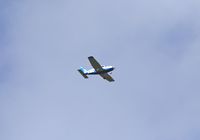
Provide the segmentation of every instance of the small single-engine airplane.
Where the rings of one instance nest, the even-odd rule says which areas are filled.
[[[109,82],[113,82],[114,80],[108,73],[114,70],[115,68],[112,66],[106,66],[100,65],[98,61],[92,56],[88,57],[88,58],[90,62],[93,67],[93,69],[87,70],[82,67],[79,69],[78,70],[80,73],[84,78],[88,78],[87,74],[88,75],[99,75],[103,78],[109,81]]]

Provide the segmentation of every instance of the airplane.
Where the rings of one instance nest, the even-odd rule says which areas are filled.
[[[113,66],[108,66],[100,65],[100,63],[92,56],[88,57],[89,60],[91,65],[92,65],[93,69],[87,70],[82,67],[79,69],[78,70],[82,76],[86,79],[88,78],[88,75],[99,75],[104,79],[110,82],[114,82],[115,80],[107,73],[109,73],[115,69]]]

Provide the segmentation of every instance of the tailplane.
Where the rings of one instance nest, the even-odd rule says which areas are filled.
[[[82,67],[79,69],[78,70],[80,73],[84,78],[88,78],[87,74],[87,70]]]

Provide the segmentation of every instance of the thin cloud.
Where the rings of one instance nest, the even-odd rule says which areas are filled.
[[[200,115],[199,109],[200,105],[198,101],[200,89],[198,85],[200,79],[198,63],[200,59],[199,50],[199,41],[200,35],[197,31],[200,26],[198,16],[200,12],[197,1],[183,2],[179,0],[161,2],[157,0],[150,1],[88,1],[60,1],[56,2],[36,1],[22,1],[18,3],[12,3],[8,17],[5,21],[9,23],[6,32],[9,41],[0,57],[0,75],[4,76],[6,80],[0,83],[0,109],[1,113],[0,120],[0,139],[14,140],[37,139],[98,139],[135,139],[148,140],[166,139],[195,140],[199,137]],[[117,82],[109,84],[97,76],[85,80],[75,70],[82,65],[90,68],[87,58],[90,55],[94,55],[104,64],[114,65],[117,69],[112,73]],[[10,73],[5,72],[5,65],[9,65]]]

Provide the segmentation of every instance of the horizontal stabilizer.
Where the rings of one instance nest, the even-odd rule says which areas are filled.
[[[79,71],[81,75],[85,78],[89,78],[88,77],[81,69],[77,70]]]

